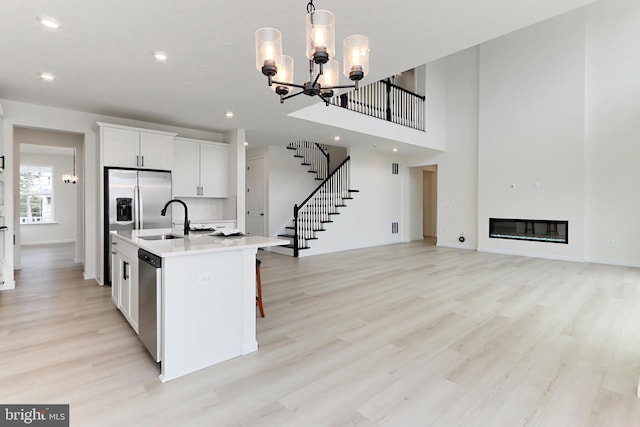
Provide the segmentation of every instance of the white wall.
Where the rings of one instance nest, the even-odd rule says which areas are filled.
[[[585,40],[584,9],[555,18],[480,45],[479,128],[479,213],[478,218],[479,250],[578,260],[583,258],[584,246],[584,113],[585,106],[584,85]],[[569,245],[488,238],[489,218],[502,218],[560,220],[569,220]]]
[[[76,242],[76,185],[62,182],[61,176],[66,173],[71,173],[73,166],[73,159],[72,155],[21,153],[21,164],[32,166],[45,166],[53,168],[53,199],[54,223],[44,224],[21,224],[21,245],[27,245]]]
[[[302,159],[293,157],[295,152],[284,147],[271,147],[267,149],[268,162],[264,162],[268,177],[268,193],[265,197],[268,199],[267,231],[268,236],[273,237],[282,232],[284,227],[291,224],[293,217],[293,206],[300,203],[321,183],[315,179],[315,174],[308,173],[309,167],[300,165]]]
[[[427,165],[437,165],[438,174],[437,241],[438,246],[473,249],[477,248],[477,209],[478,203],[477,190],[478,160],[478,48],[471,48],[426,65],[427,93],[427,132],[432,139],[442,139],[441,144],[447,147],[444,153],[428,153],[422,156],[412,156],[406,160],[409,166],[420,171],[413,179],[422,181],[422,168]],[[414,229],[422,229],[422,217],[410,224]],[[466,240],[462,244],[458,239],[463,233]],[[421,208],[414,204],[407,207],[413,210]]]
[[[300,252],[300,256],[305,256],[400,242],[403,228],[410,225],[403,221],[401,200],[402,186],[402,174],[409,172],[403,166],[401,157],[392,153],[383,153],[359,149],[349,149],[350,159],[351,189],[360,190],[353,195],[353,200],[346,200],[347,207],[339,208],[340,215],[335,216],[333,223],[324,224],[327,231],[320,233],[320,238],[310,243],[311,249]],[[392,162],[400,163],[401,174],[392,175]],[[392,222],[399,222],[400,233],[392,234]]]
[[[597,2],[587,8],[586,25],[587,42],[586,47],[586,142],[585,147],[587,187],[585,208],[586,216],[586,259],[590,261],[626,265],[640,266],[640,228],[637,223],[640,216],[640,192],[638,188],[640,181],[640,56],[637,51],[640,38],[640,2],[636,0],[608,0]]]

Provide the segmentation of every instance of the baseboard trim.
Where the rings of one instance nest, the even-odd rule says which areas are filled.
[[[0,285],[0,291],[15,289],[15,281],[13,280],[9,281],[6,281],[1,284]]]
[[[565,256],[558,255],[542,254],[525,252],[493,249],[479,247],[477,250],[479,252],[500,254],[507,255],[520,256],[532,258],[537,258],[554,260],[574,262],[586,262],[585,259],[581,258]]]
[[[621,262],[617,261],[599,259],[589,258],[588,258],[583,261],[589,263],[591,263],[602,264],[616,266],[624,267],[639,268],[640,264],[638,263]]]

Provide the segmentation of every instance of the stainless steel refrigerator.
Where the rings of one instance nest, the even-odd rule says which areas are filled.
[[[172,224],[171,211],[169,207],[166,216],[161,216],[160,212],[166,202],[172,199],[171,178],[171,171],[156,171],[114,168],[105,168],[104,215],[104,270],[105,283],[111,283],[111,235],[113,231],[164,228],[170,228]]]

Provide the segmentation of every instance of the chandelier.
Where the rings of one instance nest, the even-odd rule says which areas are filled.
[[[78,180],[78,178],[76,174],[76,150],[77,149],[73,148],[73,174],[64,174],[62,175],[62,179],[64,183],[69,183],[76,184]]]
[[[358,82],[369,72],[369,42],[368,37],[361,35],[351,35],[343,40],[343,74],[355,83],[351,85],[339,85],[339,62],[333,58],[335,54],[335,18],[333,13],[327,10],[316,10],[312,0],[307,5],[306,30],[306,55],[309,61],[309,80],[302,84],[293,83],[294,73],[293,59],[289,56],[282,54],[282,36],[280,31],[274,28],[267,27],[258,29],[255,34],[256,46],[256,68],[268,77],[268,84],[280,97],[281,104],[285,100],[303,94],[310,96],[319,96],[328,106],[330,98],[337,94],[337,89],[350,88],[358,89]],[[295,93],[289,94],[292,88],[301,89]]]

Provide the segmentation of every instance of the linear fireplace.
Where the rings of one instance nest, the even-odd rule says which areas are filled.
[[[490,218],[489,233],[489,238],[513,239],[520,240],[537,241],[568,244],[568,221],[556,220],[515,219],[494,218]]]

